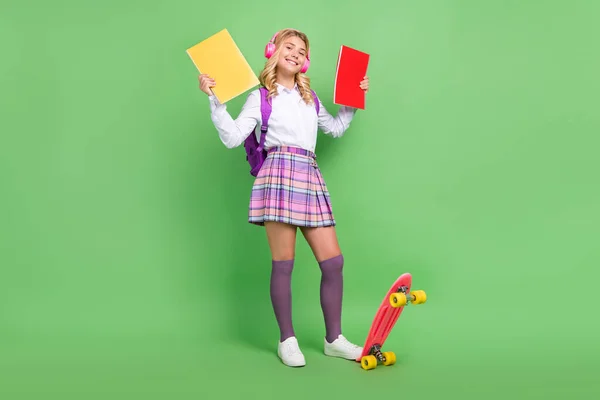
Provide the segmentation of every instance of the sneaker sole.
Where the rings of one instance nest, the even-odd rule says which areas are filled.
[[[305,361],[301,363],[295,364],[297,363],[286,363],[283,359],[279,353],[278,356],[281,362],[285,365],[289,367],[303,367],[306,365],[306,361]]]
[[[331,357],[335,357],[342,358],[348,360],[354,360],[357,358],[355,357],[346,355],[348,354],[337,353],[339,352],[325,350],[324,353],[326,355]]]

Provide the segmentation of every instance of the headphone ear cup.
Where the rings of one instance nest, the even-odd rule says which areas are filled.
[[[307,58],[306,58],[301,70],[301,73],[305,73],[308,69],[310,65],[310,60]]]
[[[275,45],[272,43],[270,42],[266,45],[265,50],[265,57],[268,58],[269,58],[274,54],[275,50]]]

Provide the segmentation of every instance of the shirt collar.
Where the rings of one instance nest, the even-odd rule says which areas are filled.
[[[278,91],[279,92],[283,91],[289,93],[293,91],[299,91],[297,83],[295,83],[293,88],[291,89],[289,89],[282,85],[276,82],[275,84],[277,85]]]

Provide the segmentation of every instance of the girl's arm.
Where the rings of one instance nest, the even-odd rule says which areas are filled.
[[[233,148],[241,145],[248,136],[253,133],[256,125],[261,123],[260,96],[258,90],[250,93],[237,118],[233,119],[227,110],[226,104],[221,104],[214,95],[210,95],[209,98],[211,113],[211,119],[217,130],[222,143],[228,148]]]
[[[325,134],[329,134],[336,138],[342,136],[349,127],[352,120],[357,110],[356,108],[345,106],[341,106],[336,117],[333,117],[325,108],[320,100],[320,110],[318,118],[318,126]],[[369,89],[369,77],[365,75],[360,83],[360,88],[366,93]]]
[[[349,127],[352,120],[357,110],[358,109],[346,106],[340,107],[336,116],[335,117],[330,114],[319,99],[320,107],[318,118],[318,127],[326,134],[328,134],[336,138],[341,137]]]

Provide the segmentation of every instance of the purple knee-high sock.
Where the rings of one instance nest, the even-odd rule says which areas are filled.
[[[344,262],[343,255],[341,255],[319,262],[319,265],[322,273],[320,289],[320,298],[326,329],[326,340],[330,343],[336,339],[341,333],[341,317],[342,305],[343,283],[343,275],[342,271]]]
[[[281,261],[272,260],[272,267],[270,285],[270,295],[273,308],[280,331],[280,342],[288,338],[295,335],[292,322],[291,287],[291,277],[294,264],[294,259]]]

